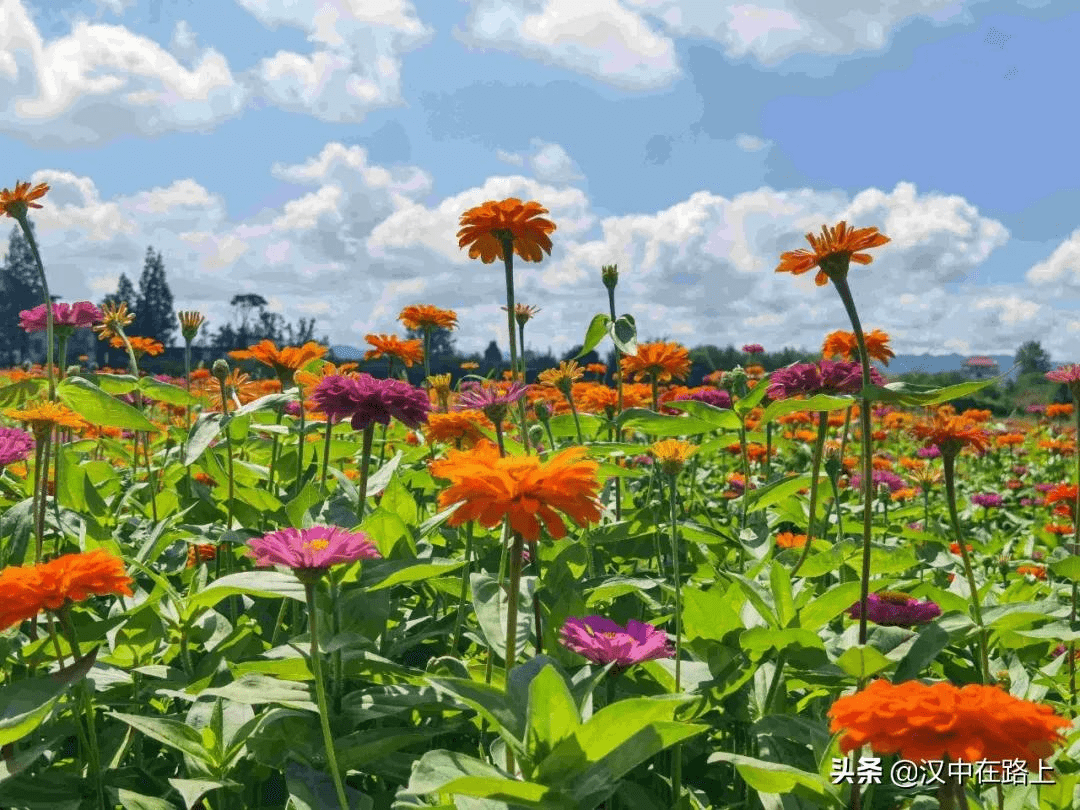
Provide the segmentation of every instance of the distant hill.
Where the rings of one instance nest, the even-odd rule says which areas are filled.
[[[924,354],[920,355],[909,355],[899,354],[890,361],[885,373],[891,376],[910,372],[937,373],[964,370],[964,363],[973,355],[962,355],[954,353],[941,355]],[[1009,371],[1015,363],[1015,358],[1011,355],[981,355],[992,358],[998,365],[997,374]],[[1019,372],[1015,371],[1009,376],[1015,376]]]
[[[330,345],[330,352],[338,359],[348,361],[357,361],[363,359],[364,351],[355,347],[343,345]]]

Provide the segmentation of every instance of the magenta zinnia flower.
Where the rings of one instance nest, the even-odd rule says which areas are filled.
[[[73,330],[77,328],[89,328],[102,319],[102,314],[98,307],[89,301],[81,301],[74,304],[60,303],[53,303],[53,314],[54,326],[58,328],[65,327],[69,330]],[[43,331],[47,329],[45,303],[28,310],[20,311],[19,315],[20,319],[19,326],[28,333]]]
[[[34,446],[34,439],[32,435],[16,428],[0,427],[0,467],[15,462],[25,460]]]
[[[769,378],[769,386],[766,393],[772,399],[786,399],[801,395],[811,396],[817,394],[858,394],[862,388],[862,375],[860,363],[854,362],[822,360],[814,363],[798,363],[773,371]],[[871,384],[884,386],[885,381],[875,367],[871,367],[870,373]]]
[[[350,563],[357,560],[379,557],[379,553],[369,536],[362,532],[351,532],[336,526],[314,526],[301,530],[290,528],[281,530],[248,541],[249,551],[258,567],[267,567],[276,565],[288,567],[298,572],[308,572],[320,575],[333,565]]]
[[[334,423],[350,416],[353,430],[362,430],[376,423],[387,425],[393,417],[412,430],[427,422],[431,406],[427,393],[403,381],[391,379],[377,379],[364,372],[352,377],[331,374],[319,382],[312,390],[310,398],[323,413]]]
[[[870,594],[867,603],[867,619],[879,625],[908,627],[912,625],[928,623],[941,614],[941,608],[931,600],[921,601],[904,593],[888,591]],[[861,617],[860,602],[855,602],[849,610],[848,614],[853,620]]]
[[[876,490],[878,486],[883,485],[887,486],[891,492],[895,492],[908,486],[902,478],[891,472],[886,470],[874,470],[872,473],[872,482]],[[861,475],[857,473],[852,475],[850,485],[852,489],[858,491],[861,484]]]
[[[1076,383],[1080,382],[1080,364],[1069,364],[1045,373],[1045,378],[1051,381],[1068,384]]]
[[[917,448],[916,453],[917,457],[924,459],[931,458],[938,458],[941,454],[940,449],[935,445],[930,445],[932,446]]]
[[[666,633],[648,624],[632,620],[624,627],[603,616],[592,615],[581,618],[572,617],[567,619],[561,630],[560,640],[567,648],[584,656],[595,664],[603,665],[614,663],[616,669],[621,670],[643,661],[673,657],[675,653]]]
[[[749,354],[759,354],[765,351],[763,346],[759,344],[747,344],[742,347],[742,352]]]
[[[497,386],[490,385],[484,386],[477,382],[468,382],[461,385],[461,389],[453,410],[481,410],[489,420],[497,424],[502,422],[511,404],[518,402],[527,393],[527,386],[522,382],[512,382],[505,392],[501,393]]]
[[[730,393],[724,390],[708,388],[703,390],[695,391],[676,397],[675,401],[697,401],[705,403],[718,408],[725,408],[729,409],[733,406]]]
[[[1003,499],[999,494],[993,493],[979,493],[971,496],[972,503],[987,508],[1003,506]]]

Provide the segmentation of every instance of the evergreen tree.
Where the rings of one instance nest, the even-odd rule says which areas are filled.
[[[155,253],[152,247],[148,247],[145,259],[143,272],[139,280],[139,289],[135,306],[135,319],[131,328],[132,334],[156,339],[166,346],[171,345],[178,327],[176,316],[173,310],[173,296],[168,285],[161,251]]]
[[[18,327],[18,315],[20,311],[30,309],[43,302],[43,293],[37,268],[29,244],[25,239],[20,228],[14,227],[10,236],[8,250],[0,269],[0,355],[8,365],[28,358],[31,343],[30,336]]]
[[[1051,369],[1051,363],[1049,355],[1041,346],[1040,342],[1032,340],[1024,343],[1018,348],[1015,358],[1020,367],[1020,374],[1044,374]]]
[[[496,365],[501,364],[503,358],[500,350],[495,340],[492,340],[489,344],[484,353],[484,363],[491,365]]]
[[[108,304],[118,305],[120,303],[127,303],[129,312],[134,312],[137,301],[134,287],[130,279],[123,273],[121,273],[118,283],[117,291],[106,295],[101,302],[101,306]]]

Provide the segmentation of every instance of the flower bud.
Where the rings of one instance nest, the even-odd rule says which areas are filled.
[[[549,406],[544,401],[537,401],[533,407],[537,418],[542,422],[546,422],[550,419],[552,412]]]
[[[616,287],[619,278],[618,273],[617,264],[607,265],[602,266],[602,282],[607,289],[612,290]]]
[[[229,366],[226,360],[219,358],[213,362],[211,369],[211,375],[223,382],[228,376],[230,372]]]

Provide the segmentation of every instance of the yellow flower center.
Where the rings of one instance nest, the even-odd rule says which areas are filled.
[[[329,541],[322,539],[316,540],[306,541],[302,544],[304,548],[310,550],[325,550],[329,545]]]

